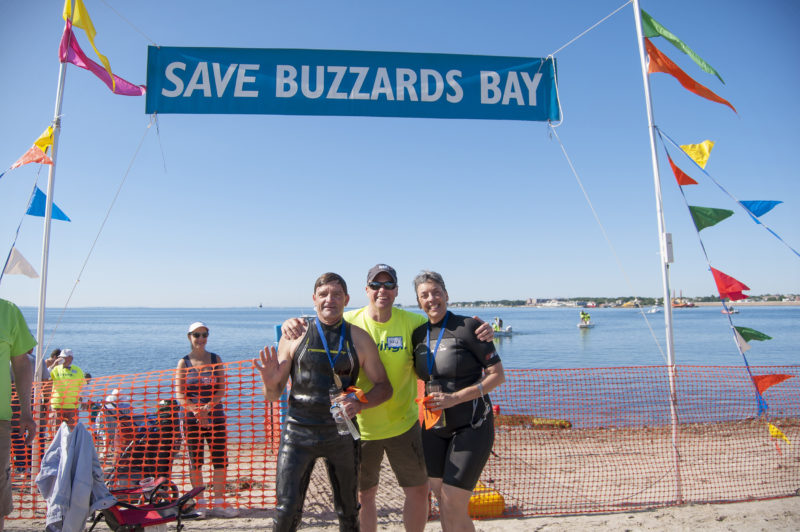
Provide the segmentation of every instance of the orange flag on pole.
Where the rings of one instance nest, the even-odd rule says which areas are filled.
[[[742,294],[742,290],[751,290],[747,286],[734,278],[712,267],[711,270],[719,292],[720,298],[728,298],[733,301],[745,299],[749,296]]]
[[[646,38],[644,38],[645,43],[649,60],[648,73],[660,72],[669,74],[676,78],[683,87],[697,95],[715,102],[726,105],[736,112],[736,110],[731,103],[722,98],[706,87],[694,80],[674,63]]]
[[[668,155],[668,160],[674,174],[679,185],[693,185],[698,184],[695,180],[690,177],[679,168]]]
[[[37,163],[53,165],[53,161],[36,145],[34,145],[8,169],[11,170],[29,163]]]
[[[752,377],[755,384],[760,394],[762,394],[770,387],[786,380],[793,377],[793,375],[779,374],[771,374],[769,375],[761,375]]]

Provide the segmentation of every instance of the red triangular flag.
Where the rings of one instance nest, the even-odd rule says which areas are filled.
[[[711,268],[712,273],[718,289],[721,299],[728,298],[733,301],[738,300],[745,299],[749,296],[743,294],[741,290],[751,290],[747,286],[734,278],[718,270]]]
[[[722,98],[706,87],[697,82],[689,76],[670,60],[667,56],[662,53],[651,43],[649,39],[645,38],[645,43],[649,60],[648,73],[660,72],[669,74],[676,78],[683,87],[697,95],[715,102],[726,105],[736,112],[736,109],[726,100]]]
[[[698,183],[686,174],[674,163],[669,155],[667,155],[669,163],[679,185],[693,185]]]
[[[766,375],[753,376],[752,378],[758,390],[759,394],[763,394],[765,390],[774,385],[778,384],[783,381],[793,377],[793,375],[777,374],[772,374]]]
[[[10,170],[29,163],[39,163],[53,165],[53,162],[38,146],[34,145],[19,159],[9,168]]]

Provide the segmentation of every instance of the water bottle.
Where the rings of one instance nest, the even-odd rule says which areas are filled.
[[[432,380],[425,383],[425,389],[426,395],[430,395],[435,392],[442,392],[442,387],[439,381],[435,380]],[[446,425],[445,412],[442,408],[441,413],[439,418],[432,428],[444,428]]]
[[[339,435],[351,435],[355,441],[360,439],[360,434],[358,430],[349,418],[343,413],[343,409],[339,401],[345,396],[340,391],[335,385],[330,388],[329,393],[331,404],[330,411],[336,423]]]

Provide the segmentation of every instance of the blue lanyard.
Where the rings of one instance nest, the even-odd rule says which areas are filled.
[[[435,360],[435,358],[439,348],[450,312],[447,311],[441,326],[437,341],[433,352],[431,352],[430,345],[430,336],[431,328],[430,321],[428,321],[427,326],[426,340],[427,344],[427,361],[429,377],[433,377],[433,371]]]
[[[329,361],[334,377],[334,379],[341,389],[341,384],[340,380],[335,372],[335,363],[341,353],[346,332],[345,321],[342,319],[339,344],[336,357],[332,358],[324,332],[320,324],[319,317],[315,321],[317,329]]]

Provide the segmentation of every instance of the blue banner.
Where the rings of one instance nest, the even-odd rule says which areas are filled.
[[[324,115],[557,121],[560,117],[556,92],[554,59],[416,53],[316,50],[164,47],[149,46],[148,51],[146,113]]]

